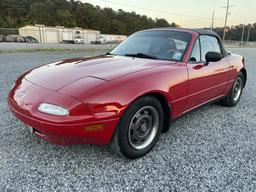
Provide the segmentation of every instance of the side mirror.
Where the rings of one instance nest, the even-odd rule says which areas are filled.
[[[219,61],[223,58],[222,54],[221,54],[217,52],[208,52],[205,57],[206,61],[206,65],[210,64],[208,63],[211,62],[215,62]]]

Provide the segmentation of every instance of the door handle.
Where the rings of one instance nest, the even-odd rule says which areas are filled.
[[[194,70],[198,70],[206,66],[203,64],[197,64],[199,65],[195,65],[193,68]]]

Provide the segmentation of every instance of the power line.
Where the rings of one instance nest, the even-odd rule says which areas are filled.
[[[252,20],[253,23],[253,20],[256,21],[256,19],[251,17],[248,17],[246,13],[244,12],[245,13],[241,13],[240,9],[239,11],[235,11],[235,15],[236,14],[242,17],[243,17],[243,21],[248,20],[246,21],[251,20]]]
[[[239,9],[236,13],[240,14],[242,17],[246,17],[247,19],[256,21],[255,16],[251,15],[251,12],[247,11],[249,10],[244,7],[246,6],[238,6]],[[241,13],[241,8],[243,11],[243,13]],[[250,6],[250,2],[249,4],[245,4],[248,5]]]
[[[123,6],[127,7],[134,8],[147,11],[160,13],[162,14],[166,14],[177,15],[183,17],[185,17],[189,19],[193,19],[195,18],[199,19],[203,19],[207,20],[211,18],[207,17],[206,17],[191,15],[183,14],[175,12],[165,11],[153,9],[142,7],[137,6],[125,3],[121,3],[116,1],[108,0],[97,0],[99,1],[111,4]],[[229,8],[234,7],[234,5],[229,5],[229,7],[225,6],[224,6],[220,8],[225,8],[229,10]],[[219,3],[215,0],[210,3],[214,3],[214,4],[216,7]],[[225,24],[226,22],[224,29],[226,29],[227,25],[226,18],[225,19]],[[224,18],[222,18],[214,18],[214,20],[220,20]],[[243,17],[247,17],[248,19],[250,18],[246,16],[246,14],[244,15],[240,15]],[[230,12],[226,12],[227,18]],[[221,1],[223,0],[219,0]]]
[[[142,10],[154,12],[161,13],[176,15],[184,17],[192,18],[203,19],[209,19],[209,17],[204,17],[192,15],[182,14],[174,12],[165,11],[153,9],[151,9],[143,7],[136,6],[124,3],[120,3],[115,1],[105,0],[98,0],[101,1],[111,4],[119,5],[127,7],[134,8]]]

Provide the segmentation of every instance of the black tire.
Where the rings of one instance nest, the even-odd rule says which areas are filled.
[[[221,100],[221,104],[228,107],[232,107],[236,106],[239,102],[243,91],[245,80],[244,82],[244,78],[243,73],[240,72],[237,77],[233,85],[228,94],[225,98]]]
[[[147,154],[154,146],[158,140],[163,128],[163,111],[162,107],[160,103],[155,97],[146,96],[138,99],[131,104],[120,119],[117,127],[112,139],[111,143],[111,147],[115,152],[121,156],[126,158],[133,159],[139,158]],[[145,141],[142,140],[145,139]]]

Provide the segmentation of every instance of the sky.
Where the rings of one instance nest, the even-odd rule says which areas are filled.
[[[98,5],[103,8],[104,7],[109,7],[115,10],[122,9],[129,12],[134,11],[139,14],[146,15],[153,18],[164,18],[170,23],[175,22],[179,24],[183,27],[211,27],[213,11],[215,11],[214,27],[218,26],[220,27],[224,26],[224,21],[226,10],[227,0],[81,0],[79,1],[90,3],[94,5]],[[229,26],[241,24],[256,23],[256,0],[230,0],[230,5],[231,5],[229,13],[228,21],[227,25]]]

